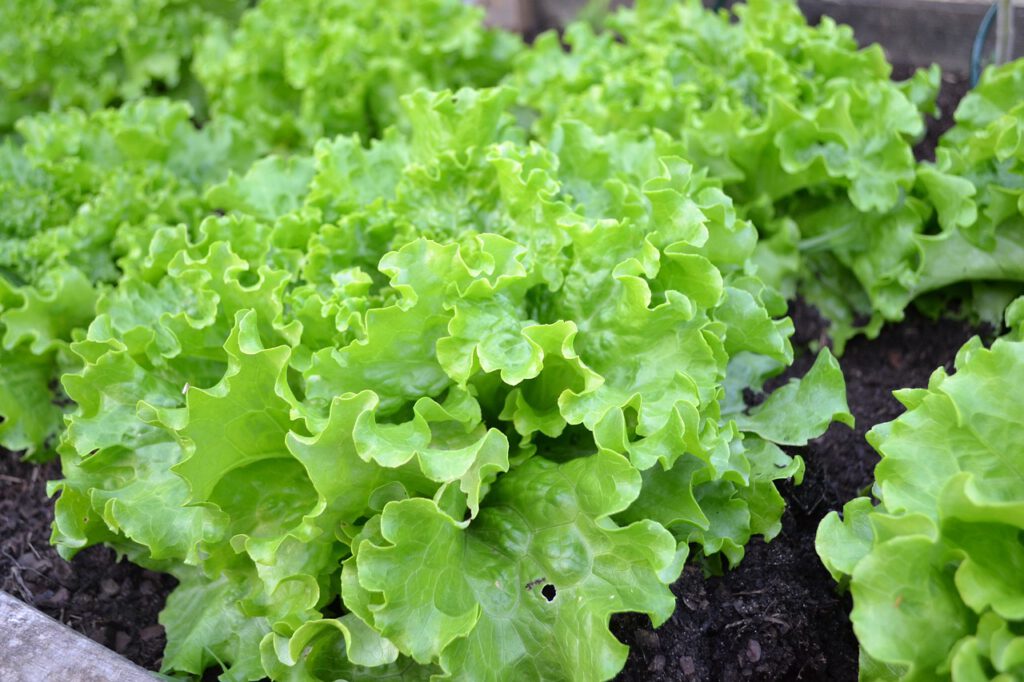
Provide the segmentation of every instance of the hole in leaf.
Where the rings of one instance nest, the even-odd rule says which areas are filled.
[[[542,588],[541,592],[548,602],[550,602],[554,600],[557,594],[555,586],[552,584],[547,584]]]

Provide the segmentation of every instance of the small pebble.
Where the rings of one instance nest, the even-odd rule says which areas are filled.
[[[700,609],[700,605],[698,601],[687,596],[683,596],[682,599],[683,604],[689,609],[693,611],[697,611]]]
[[[655,673],[660,672],[665,669],[666,660],[663,655],[656,655],[652,660],[648,666],[648,670]]]
[[[757,606],[753,602],[749,602],[742,599],[736,599],[733,603],[733,607],[737,613],[746,616],[754,614],[757,610]]]
[[[649,649],[655,649],[660,647],[660,638],[656,633],[646,630],[637,630],[636,632],[637,642],[639,645]]]
[[[27,552],[18,557],[17,564],[24,569],[39,570],[47,563],[46,561],[37,557],[31,552]]]
[[[679,660],[680,668],[684,675],[691,676],[695,674],[696,670],[695,664],[691,656],[682,656]]]
[[[115,636],[115,650],[119,653],[124,653],[127,649],[132,640],[131,636],[127,633],[122,631],[118,631]]]
[[[98,643],[109,648],[112,643],[112,629],[108,626],[102,625],[104,626],[97,626],[94,628],[87,628],[85,633],[89,638]]]
[[[748,659],[751,663],[756,663],[761,660],[762,650],[760,643],[754,639],[750,639],[747,644],[746,655]]]
[[[59,587],[56,592],[48,590],[41,595],[39,599],[40,604],[48,606],[59,606],[65,604],[71,596],[65,587]]]
[[[118,593],[121,589],[117,582],[111,579],[107,578],[101,581],[100,585],[103,595],[109,597]]]
[[[150,641],[164,635],[164,629],[162,625],[156,624],[158,625],[152,625],[145,628],[140,631],[139,636],[143,641]]]

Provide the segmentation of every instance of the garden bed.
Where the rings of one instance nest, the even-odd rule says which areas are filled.
[[[873,425],[893,419],[903,409],[891,395],[893,389],[924,386],[936,367],[950,368],[957,349],[978,330],[961,321],[928,319],[911,311],[906,322],[886,327],[877,340],[854,339],[840,361],[847,382],[849,405],[858,422],[855,431],[838,424],[807,447],[792,450],[807,461],[807,474],[802,486],[781,485],[788,507],[780,536],[770,543],[752,541],[740,566],[722,576],[706,578],[700,566],[692,561],[674,586],[678,610],[662,628],[653,631],[646,616],[615,616],[611,630],[632,648],[621,680],[856,680],[858,647],[848,618],[850,599],[836,592],[835,584],[815,554],[814,539],[820,519],[869,487],[877,457],[863,436]],[[39,466],[21,462],[16,454],[0,450],[0,588],[17,597],[142,666],[155,671],[159,667],[166,638],[156,619],[176,581],[172,578],[117,561],[114,551],[96,546],[82,552],[68,565],[49,544],[52,503],[45,495],[46,481],[61,477],[57,462]],[[813,359],[807,345],[824,339],[827,325],[813,310],[797,303],[790,309],[797,329],[794,343],[802,353],[787,374],[776,381],[805,374]],[[967,89],[966,78],[946,75],[938,104],[946,115],[933,123],[916,152],[920,159],[932,159],[937,138],[952,124],[950,114]],[[897,66],[893,77],[906,78],[913,69]]]

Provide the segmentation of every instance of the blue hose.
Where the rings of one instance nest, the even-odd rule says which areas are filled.
[[[972,88],[978,84],[983,68],[982,61],[984,48],[989,32],[998,12],[998,2],[994,2],[985,15],[980,25],[972,46],[970,66],[970,84]]]

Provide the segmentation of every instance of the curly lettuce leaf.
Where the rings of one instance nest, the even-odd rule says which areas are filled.
[[[864,497],[846,504],[842,519],[833,512],[822,521],[816,541],[818,553],[835,578],[848,581],[855,605],[851,616],[862,650],[862,670],[884,670],[884,679],[969,678],[987,669],[1009,678],[1020,673],[1023,659],[1007,651],[1015,638],[1012,633],[1024,619],[1024,551],[1019,540],[1024,518],[1024,464],[1017,446],[1024,431],[1024,416],[1017,402],[1004,400],[1024,378],[1024,348],[1019,340],[999,339],[988,349],[974,338],[957,355],[955,375],[936,369],[927,388],[897,392],[907,411],[895,421],[875,427],[867,437],[883,457],[876,469],[876,504]]]
[[[852,428],[855,421],[847,405],[843,375],[839,364],[828,350],[823,349],[808,372],[800,381],[793,381],[773,392],[764,403],[751,411],[749,415],[737,415],[736,420],[740,430],[754,433],[768,441],[784,445],[799,446],[806,445],[809,440],[821,435],[832,422],[844,423]]]
[[[499,679],[509,674],[549,677],[607,678],[624,663],[625,649],[606,631],[610,614],[624,610],[647,611],[657,625],[668,617],[675,604],[664,577],[675,574],[675,542],[659,525],[645,521],[621,528],[600,521],[626,506],[640,489],[639,475],[620,456],[601,454],[559,465],[536,458],[502,479],[492,491],[480,516],[466,527],[426,500],[397,501],[385,507],[381,523],[382,546],[364,542],[358,550],[358,580],[366,590],[382,593],[383,601],[372,608],[373,624],[416,660],[427,661],[438,656],[449,677]],[[590,633],[585,643],[577,637],[580,631]]]
[[[273,0],[260,3],[243,15],[237,28],[222,23],[213,25],[200,42],[192,69],[209,96],[213,117],[228,115],[243,121],[271,143],[284,146],[306,146],[325,136],[358,132],[364,139],[375,138],[401,118],[398,97],[420,88],[492,86],[507,72],[511,58],[522,48],[518,37],[482,28],[482,11],[457,0],[390,0],[384,4],[369,4],[347,0],[332,0],[328,3]]]
[[[7,27],[0,55],[0,132],[5,132],[17,118],[41,110],[62,110],[74,107],[93,110],[121,101],[130,101],[157,91],[177,91],[182,97],[191,95],[189,65],[194,52],[194,42],[213,28],[234,25],[248,4],[242,0],[195,4],[184,0],[145,0],[141,2],[122,3],[93,0],[71,3],[56,3],[43,0],[28,0],[0,7],[0,21]]]

